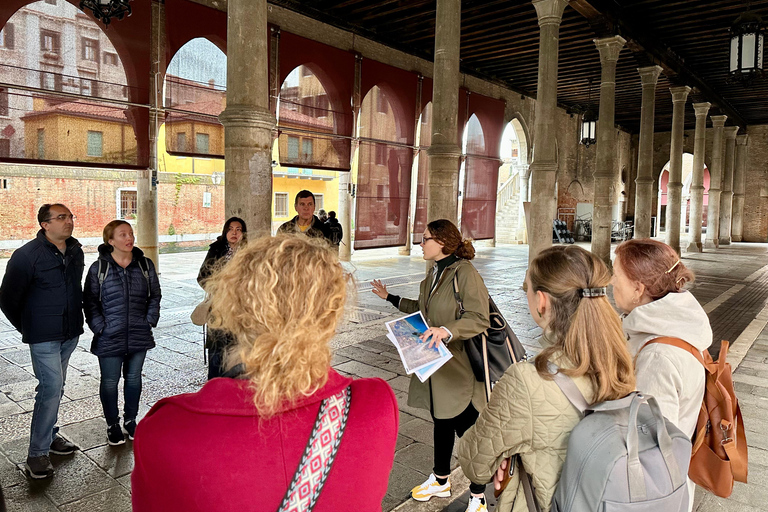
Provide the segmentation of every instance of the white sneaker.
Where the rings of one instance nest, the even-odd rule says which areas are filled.
[[[439,484],[434,474],[430,474],[429,478],[425,482],[418,486],[413,488],[411,492],[412,498],[417,501],[428,501],[432,496],[441,497],[451,497],[451,487],[449,479],[443,486]]]
[[[487,508],[486,504],[482,502],[480,498],[474,496],[470,496],[469,502],[465,512],[487,512]]]

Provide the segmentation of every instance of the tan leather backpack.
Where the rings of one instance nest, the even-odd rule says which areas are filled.
[[[647,342],[642,348],[652,343],[661,343],[677,347],[690,353],[702,364],[706,372],[706,387],[693,439],[692,457],[688,475],[696,484],[720,497],[728,497],[732,492],[734,480],[747,483],[748,463],[747,444],[742,416],[733,385],[731,366],[726,361],[729,343],[723,339],[717,363],[713,360],[708,351],[701,352],[689,343],[677,338],[661,337]]]

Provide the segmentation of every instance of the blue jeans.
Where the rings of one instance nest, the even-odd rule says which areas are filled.
[[[48,454],[54,437],[58,431],[56,424],[61,399],[63,395],[69,358],[77,346],[79,336],[60,342],[42,342],[29,345],[34,374],[38,381],[32,417],[28,455],[34,457]]]
[[[119,424],[118,395],[118,384],[122,370],[124,381],[124,422],[135,420],[138,413],[139,403],[142,387],[141,373],[147,351],[140,351],[126,356],[106,357],[99,357],[99,362],[101,374],[100,387],[100,397],[107,425]]]

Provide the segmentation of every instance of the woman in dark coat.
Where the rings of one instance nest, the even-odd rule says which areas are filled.
[[[237,217],[231,217],[225,223],[221,235],[210,245],[209,250],[199,272],[197,280],[200,285],[204,287],[206,280],[217,270],[231,259],[237,250],[247,242],[247,230],[245,222]],[[225,331],[208,328],[206,339],[206,348],[208,352],[208,379],[222,376],[222,357],[224,350],[232,341]]]
[[[99,257],[88,270],[84,290],[84,306],[87,323],[94,334],[91,350],[98,358],[101,372],[100,396],[107,424],[107,437],[110,445],[120,445],[126,441],[119,423],[118,396],[118,383],[122,372],[124,379],[124,426],[129,438],[133,441],[142,385],[141,374],[147,350],[155,346],[152,331],[159,321],[161,294],[160,284],[154,265],[134,243],[135,238],[130,223],[116,219],[105,226],[103,233],[104,244],[98,246]]]

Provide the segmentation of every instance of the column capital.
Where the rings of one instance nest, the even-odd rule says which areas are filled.
[[[540,27],[546,25],[559,25],[561,22],[563,13],[570,0],[531,0],[536,10]]]
[[[691,90],[691,88],[687,86],[677,86],[675,87],[670,87],[670,91],[673,99],[673,103],[677,103],[681,102],[683,103],[687,101],[687,97]]]
[[[726,139],[736,139],[737,137],[737,132],[739,131],[739,127],[737,126],[728,126],[730,127],[725,127],[724,132],[724,134]],[[746,137],[746,135],[743,136]]]
[[[601,63],[612,61],[617,61],[621,50],[627,42],[623,37],[617,35],[610,37],[595,39],[594,42],[599,52],[601,60]]]
[[[742,146],[746,146],[748,143],[748,135],[746,134],[742,134],[744,135],[740,135],[736,136],[736,144]]]
[[[719,128],[723,127],[726,121],[728,116],[726,115],[715,115],[717,116],[712,116],[710,117],[714,128]]]
[[[700,103],[695,103],[692,105],[694,109],[696,118],[702,116],[706,117],[711,106],[711,103],[707,102]]]
[[[641,78],[641,82],[643,86],[656,86],[659,77],[663,69],[659,65],[650,66],[639,68],[637,70]]]

